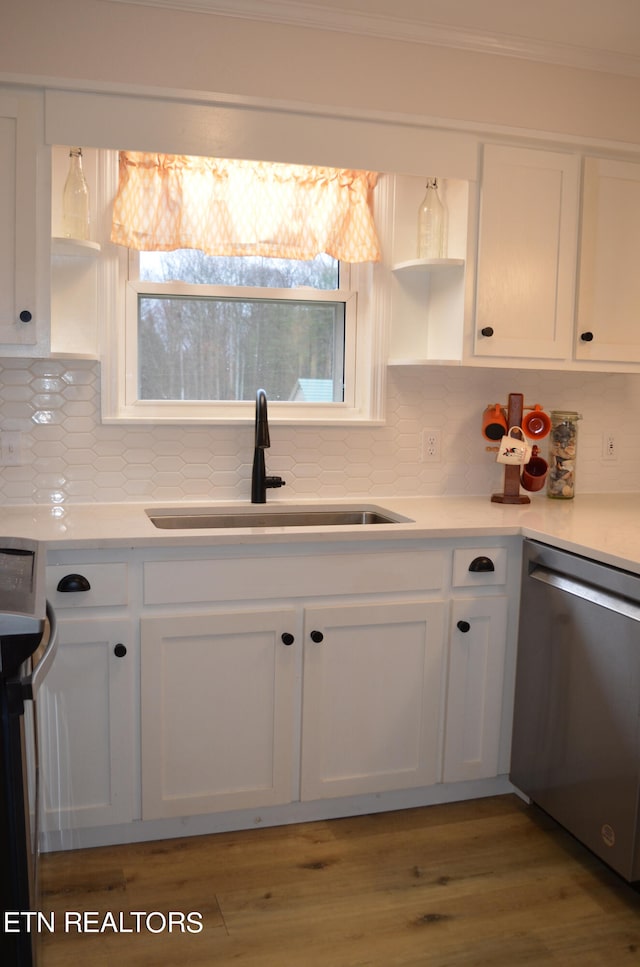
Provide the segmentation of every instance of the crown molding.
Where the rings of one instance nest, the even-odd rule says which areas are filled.
[[[215,14],[238,19],[254,20],[302,27],[337,31],[389,39],[518,58],[562,66],[629,76],[640,76],[640,57],[630,54],[555,42],[539,41],[535,39],[472,28],[462,28],[326,6],[321,3],[301,3],[296,0],[103,0],[109,2],[151,6],[190,12]]]

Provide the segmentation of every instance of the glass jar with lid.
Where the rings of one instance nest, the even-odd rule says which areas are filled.
[[[551,427],[549,439],[549,470],[547,480],[547,496],[556,499],[572,499],[575,494],[575,485],[577,446],[577,424],[582,415],[574,411],[552,410],[550,415],[551,419]]]

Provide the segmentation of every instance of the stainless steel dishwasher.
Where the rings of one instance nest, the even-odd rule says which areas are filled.
[[[640,880],[640,576],[526,539],[524,549],[512,751],[510,778],[512,783],[629,882]]]

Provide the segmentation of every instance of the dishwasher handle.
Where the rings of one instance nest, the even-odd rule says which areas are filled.
[[[597,606],[603,607],[632,620],[640,622],[640,604],[630,598],[602,588],[573,576],[564,574],[537,564],[530,573],[529,578],[592,603]]]

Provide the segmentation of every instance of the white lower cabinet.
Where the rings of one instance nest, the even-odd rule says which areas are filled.
[[[77,618],[58,618],[59,647],[53,664],[39,692],[38,710],[43,808],[43,831],[47,833],[130,822],[136,817],[135,792],[138,734],[135,716],[136,649],[131,644],[131,625],[127,619],[83,615]]]
[[[443,780],[448,782],[486,778],[498,775],[508,604],[507,596],[502,595],[460,599],[453,602],[451,615]]]
[[[297,799],[308,800],[428,785],[438,780],[439,724],[444,648],[444,602],[440,601],[305,607],[303,640],[296,640],[299,610],[223,612],[143,618],[141,625],[141,673],[143,820],[280,804]],[[299,691],[295,687],[296,652],[305,649],[302,693],[301,790],[293,788]]]
[[[291,800],[294,669],[295,610],[286,608],[272,611],[223,612],[142,618],[141,625],[141,709],[143,820],[285,803]]]
[[[436,802],[448,794],[435,786],[490,778],[505,772],[508,750],[515,607],[511,606],[519,571],[517,541],[473,546],[468,538],[455,542],[396,542],[366,551],[351,545],[275,549],[235,548],[207,556],[196,550],[133,552],[125,560],[69,564],[64,555],[50,558],[47,593],[59,615],[60,647],[39,702],[46,829],[53,848],[116,842],[115,825],[122,824],[124,840],[220,829],[258,821],[256,810],[271,809],[270,821],[287,822],[308,815],[341,815],[341,798],[347,811]],[[469,785],[453,795],[474,795]],[[64,837],[78,829],[78,840]]]
[[[305,610],[301,799],[307,800],[426,786],[438,781],[439,730],[444,652],[445,602],[433,601],[310,607]]]

